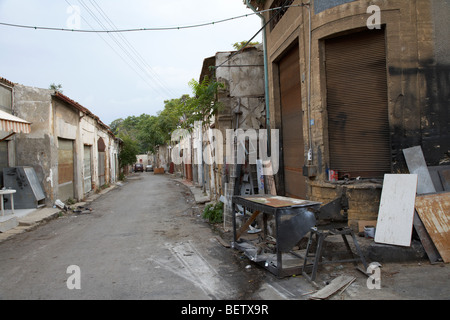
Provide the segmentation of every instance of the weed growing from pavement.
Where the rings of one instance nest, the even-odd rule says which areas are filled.
[[[211,223],[219,223],[223,221],[223,204],[222,202],[218,202],[215,204],[210,204],[206,205],[204,210],[203,213],[202,218],[206,219]]]

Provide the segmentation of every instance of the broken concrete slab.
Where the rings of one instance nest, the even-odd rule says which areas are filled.
[[[11,216],[9,217],[2,217],[2,219],[0,221],[0,233],[3,233],[8,231],[12,229],[17,227],[19,224],[17,217]]]
[[[18,219],[19,221],[19,225],[24,226],[32,226],[36,224],[50,220],[59,216],[61,209],[57,208],[43,208],[36,210],[26,216],[23,217]]]

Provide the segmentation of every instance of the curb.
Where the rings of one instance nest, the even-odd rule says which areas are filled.
[[[7,240],[16,235],[31,231],[35,229],[39,226],[52,220],[56,219],[67,212],[58,208],[47,208],[43,208],[37,209],[26,216],[25,217],[17,218],[18,222],[18,226],[4,232],[0,233],[0,243]],[[80,202],[70,206],[71,207],[84,206],[89,203],[97,199],[101,196],[116,188],[118,185],[113,185],[101,191],[100,193],[91,195],[86,201]]]
[[[201,189],[195,186],[190,182],[183,179],[177,178],[173,178],[173,180],[184,185],[185,186],[189,188],[195,199],[196,204],[203,204],[207,203],[211,201],[209,197],[209,196],[204,195]]]
[[[18,218],[18,226],[2,233],[0,233],[0,243],[18,234],[21,234],[36,229],[40,225],[47,222],[59,217],[62,211],[60,209],[52,208],[42,208],[37,210],[22,218]]]

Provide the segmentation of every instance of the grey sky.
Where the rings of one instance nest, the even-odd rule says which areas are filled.
[[[260,19],[239,0],[167,0],[163,1],[143,0],[120,1],[112,0],[0,0],[0,22],[25,25],[66,28],[72,23],[76,23],[70,5],[79,7],[81,16],[80,23],[81,29],[103,30],[97,19],[110,30],[111,20],[118,29],[186,26],[215,21],[250,14],[250,16],[215,25],[192,29],[165,31],[146,31],[115,34],[114,38],[130,55],[126,54],[109,34],[83,33],[26,29],[0,26],[0,77],[29,86],[47,88],[51,83],[62,84],[64,93],[90,110],[107,124],[118,118],[143,114],[155,114],[164,107],[164,101],[192,93],[187,83],[193,78],[198,80],[204,59],[222,51],[231,51],[233,43],[250,39],[261,27]],[[262,41],[259,34],[255,41]],[[135,55],[134,49],[140,54]]]

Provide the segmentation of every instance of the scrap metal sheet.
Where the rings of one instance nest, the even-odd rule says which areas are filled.
[[[270,207],[279,208],[287,207],[306,206],[316,205],[321,203],[304,200],[286,197],[276,196],[268,196],[264,197],[258,196],[251,196],[243,198],[246,200],[265,205]]]
[[[450,263],[450,192],[419,196],[416,199],[416,209],[427,231],[445,263]]]
[[[376,231],[375,238],[375,242],[409,247],[411,244],[414,210],[414,206],[416,194],[418,177],[417,174],[386,174],[384,180]]]

